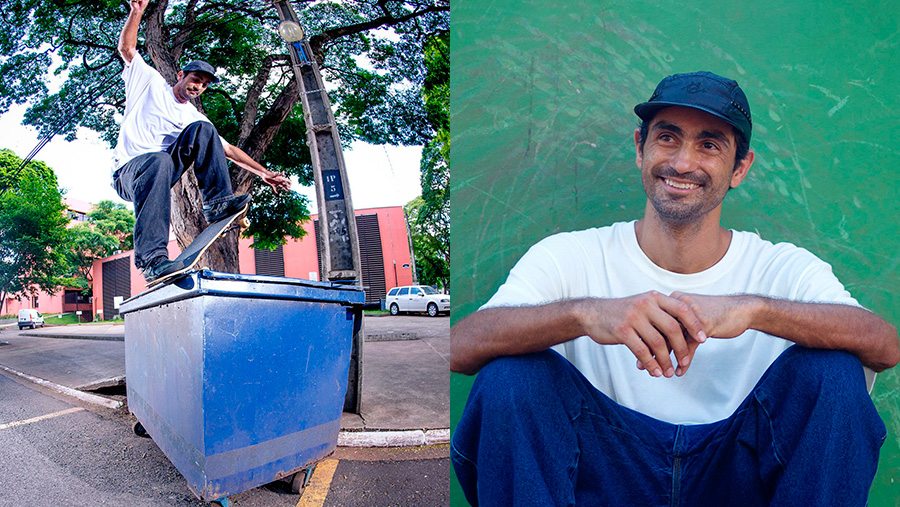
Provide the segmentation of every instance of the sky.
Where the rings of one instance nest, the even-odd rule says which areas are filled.
[[[420,162],[422,147],[377,146],[355,141],[344,155],[354,209],[394,206],[402,206],[421,194],[419,161]],[[112,149],[93,131],[81,128],[76,141],[68,142],[61,136],[57,136],[38,153],[35,159],[44,162],[55,171],[60,186],[67,190],[66,197],[93,203],[103,200],[122,201],[111,186]],[[37,129],[20,125],[26,106],[13,106],[10,111],[0,117],[0,149],[10,149],[23,158],[39,143]],[[300,186],[295,179],[292,189],[309,197],[311,213],[317,213],[314,188]]]

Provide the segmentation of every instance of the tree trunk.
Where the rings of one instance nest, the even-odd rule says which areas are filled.
[[[207,225],[202,213],[202,197],[197,180],[191,166],[173,188],[172,197],[172,228],[179,246],[183,251]],[[265,152],[282,123],[299,99],[299,91],[293,80],[282,92],[261,121],[250,129],[246,142],[239,142],[239,147],[258,161]],[[176,52],[181,53],[181,45],[177,43],[174,50],[167,47],[163,13],[167,7],[167,0],[161,0],[153,12],[146,13],[146,43],[151,61],[170,85],[175,83],[179,69]],[[240,268],[238,251],[239,231],[235,229],[213,243],[201,259],[197,267],[238,274]],[[233,181],[233,189],[237,195],[251,192],[254,176],[241,168]],[[256,116],[256,107],[245,112],[244,122],[251,126]],[[268,68],[260,78],[264,82],[269,73]],[[203,113],[202,105],[196,100],[195,105]],[[271,61],[280,57],[274,57],[266,63],[271,67]],[[186,38],[191,33],[187,32],[181,35]]]

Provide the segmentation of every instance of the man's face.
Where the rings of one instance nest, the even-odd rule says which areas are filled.
[[[735,170],[735,140],[731,126],[720,118],[693,108],[673,106],[660,110],[651,122],[642,152],[640,147],[638,131],[635,132],[636,162],[642,173],[643,188],[654,209],[665,222],[688,223],[702,218],[719,207],[729,188],[737,187],[743,180],[753,160],[752,150]]]
[[[173,87],[173,91],[176,96],[176,99],[183,103],[200,96],[208,87],[212,81],[212,77],[204,72],[189,72],[185,74],[182,70],[178,72],[178,80]]]

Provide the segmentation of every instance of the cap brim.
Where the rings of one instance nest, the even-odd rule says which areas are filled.
[[[692,104],[679,103],[671,102],[655,101],[651,102],[640,103],[634,107],[634,111],[637,116],[643,120],[649,120],[660,110],[669,107],[676,106],[697,109],[717,117],[741,131],[743,126],[738,125],[728,118],[719,113],[703,107]]]

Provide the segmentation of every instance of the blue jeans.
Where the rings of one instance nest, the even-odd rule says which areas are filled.
[[[770,367],[753,390],[729,419],[702,425],[672,425],[621,406],[597,390],[574,366],[554,351],[496,359],[479,373],[451,444],[452,463],[467,499],[472,505],[559,506],[564,505],[667,506],[864,506],[876,471],[879,451],[887,432],[867,392],[860,360],[848,353],[791,346]]]
[[[113,174],[114,187],[121,198],[134,203],[135,221],[134,231],[135,265],[140,269],[158,257],[168,257],[167,250],[171,217],[171,203],[170,190],[189,167],[193,164],[204,203],[214,204],[230,197],[233,193],[225,155],[219,136],[214,126],[207,122],[194,122],[185,127],[175,142],[163,152],[146,153],[132,159]]]

